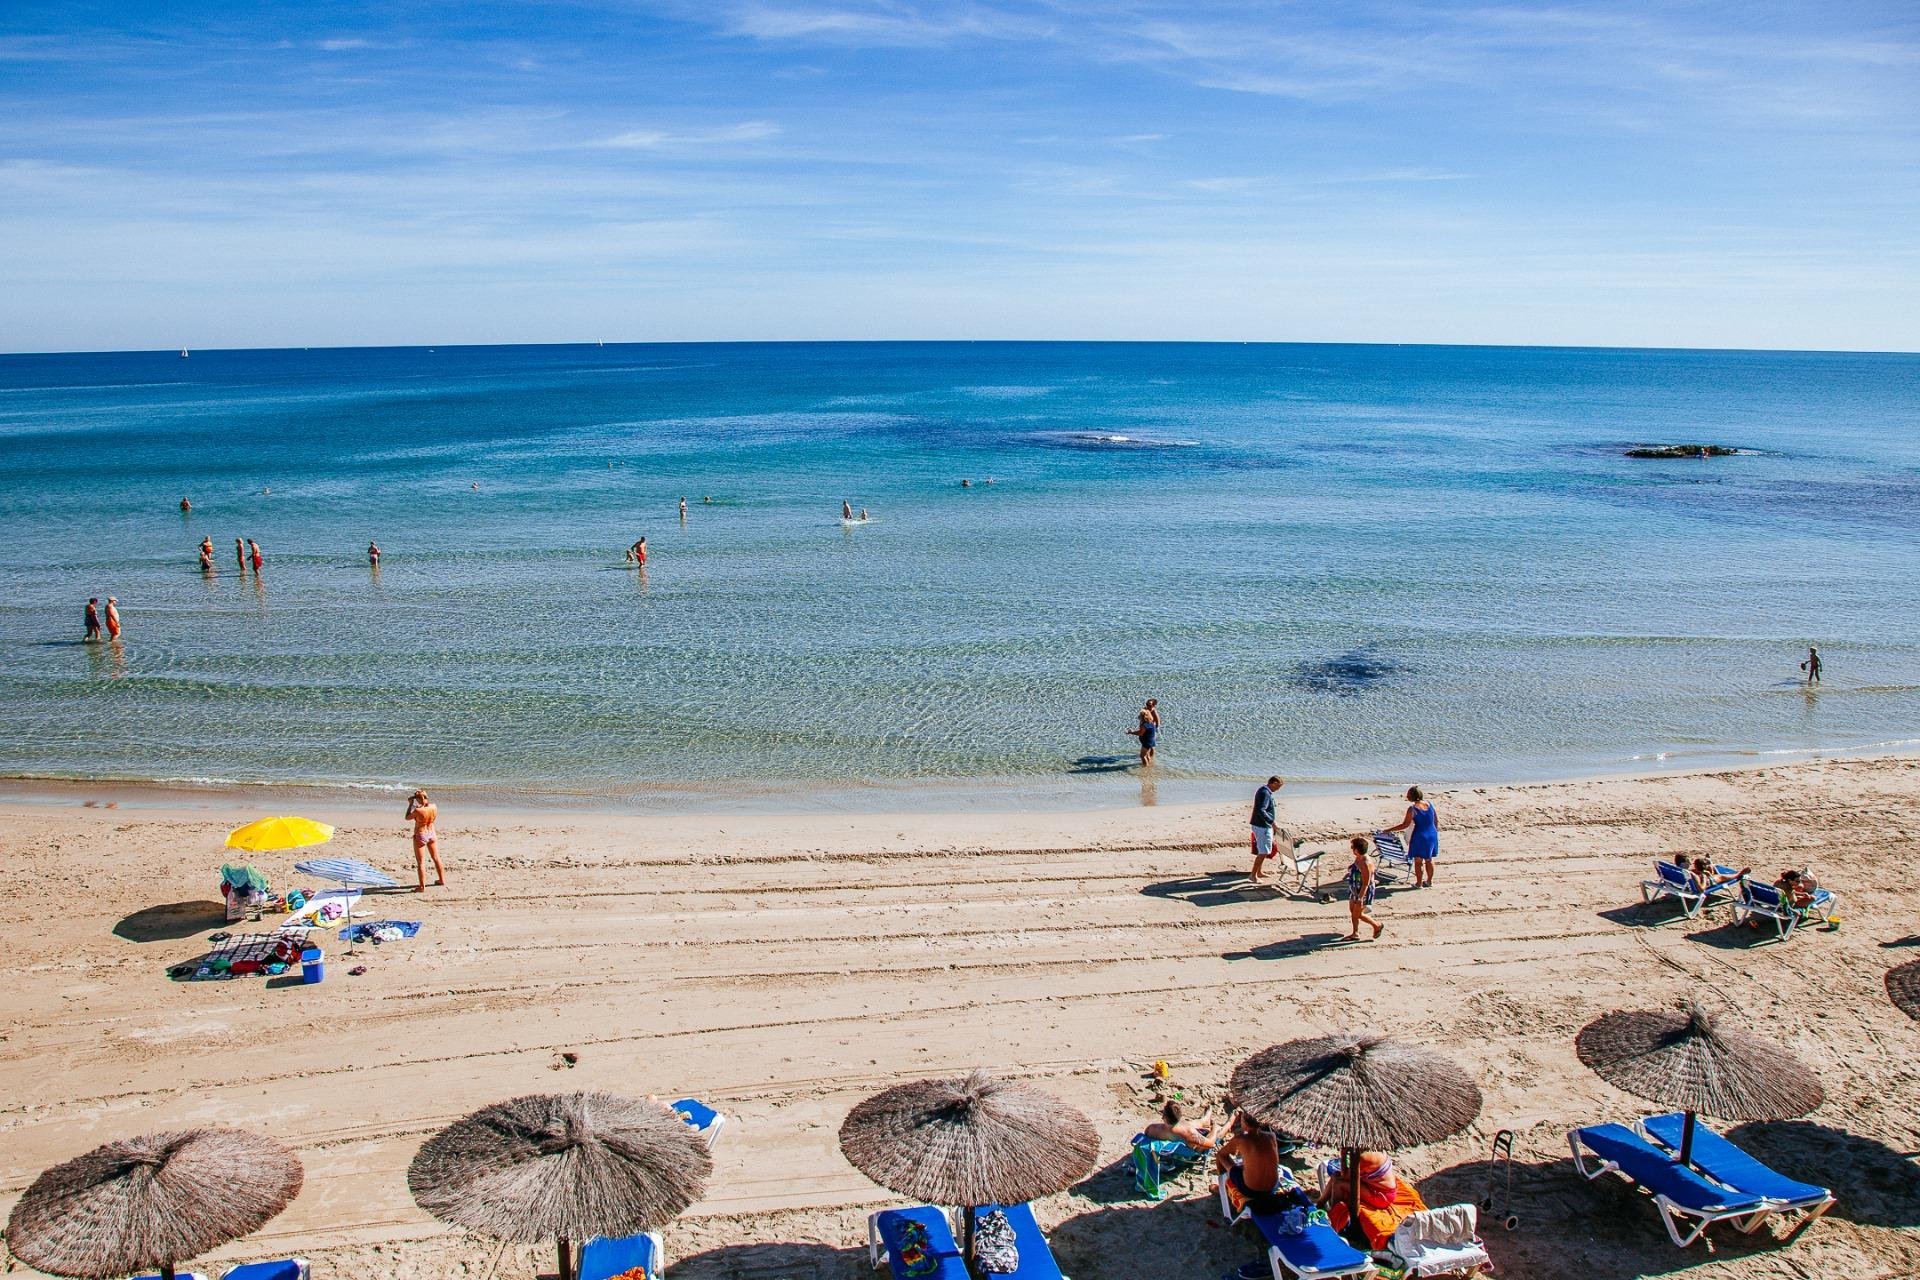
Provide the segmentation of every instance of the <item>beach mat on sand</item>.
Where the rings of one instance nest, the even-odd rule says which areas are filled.
[[[176,981],[214,980],[262,974],[270,964],[286,962],[286,956],[292,956],[294,963],[312,930],[302,926],[288,926],[271,933],[238,934],[213,944],[211,949],[196,959],[171,965],[167,970],[169,977]]]

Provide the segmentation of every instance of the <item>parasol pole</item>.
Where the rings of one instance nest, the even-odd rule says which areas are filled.
[[[1689,1166],[1696,1122],[1696,1114],[1689,1109],[1685,1114],[1679,1160],[1683,1167]]]
[[[572,1280],[572,1272],[570,1264],[570,1257],[569,1242],[564,1238],[560,1238],[557,1243],[558,1265],[558,1280]]]
[[[1359,1160],[1359,1149],[1343,1149],[1341,1158],[1343,1170],[1349,1183],[1349,1222],[1347,1226],[1347,1234],[1351,1237],[1359,1228],[1360,1187]]]
[[[970,1275],[975,1274],[974,1261],[975,1209],[971,1206],[965,1206],[961,1209],[963,1214],[962,1251],[963,1262]]]

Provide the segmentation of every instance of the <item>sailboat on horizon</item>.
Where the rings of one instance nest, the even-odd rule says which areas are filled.
[[[190,358],[190,353],[188,349],[183,347],[180,351],[179,358],[184,359]]]

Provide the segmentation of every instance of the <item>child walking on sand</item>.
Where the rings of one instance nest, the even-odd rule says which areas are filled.
[[[1361,923],[1372,925],[1374,939],[1379,939],[1384,929],[1384,924],[1372,918],[1366,911],[1374,900],[1376,885],[1372,863],[1368,853],[1368,839],[1363,836],[1354,836],[1350,842],[1353,860],[1346,877],[1352,926],[1345,940],[1358,941]]]

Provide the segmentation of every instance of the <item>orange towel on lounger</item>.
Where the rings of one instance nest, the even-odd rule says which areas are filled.
[[[1399,1177],[1392,1192],[1384,1192],[1377,1187],[1362,1185],[1359,1212],[1360,1226],[1373,1250],[1385,1249],[1402,1219],[1414,1213],[1424,1211],[1429,1208],[1410,1180]],[[1348,1220],[1347,1199],[1343,1196],[1327,1206],[1329,1220],[1335,1231],[1344,1231]]]

